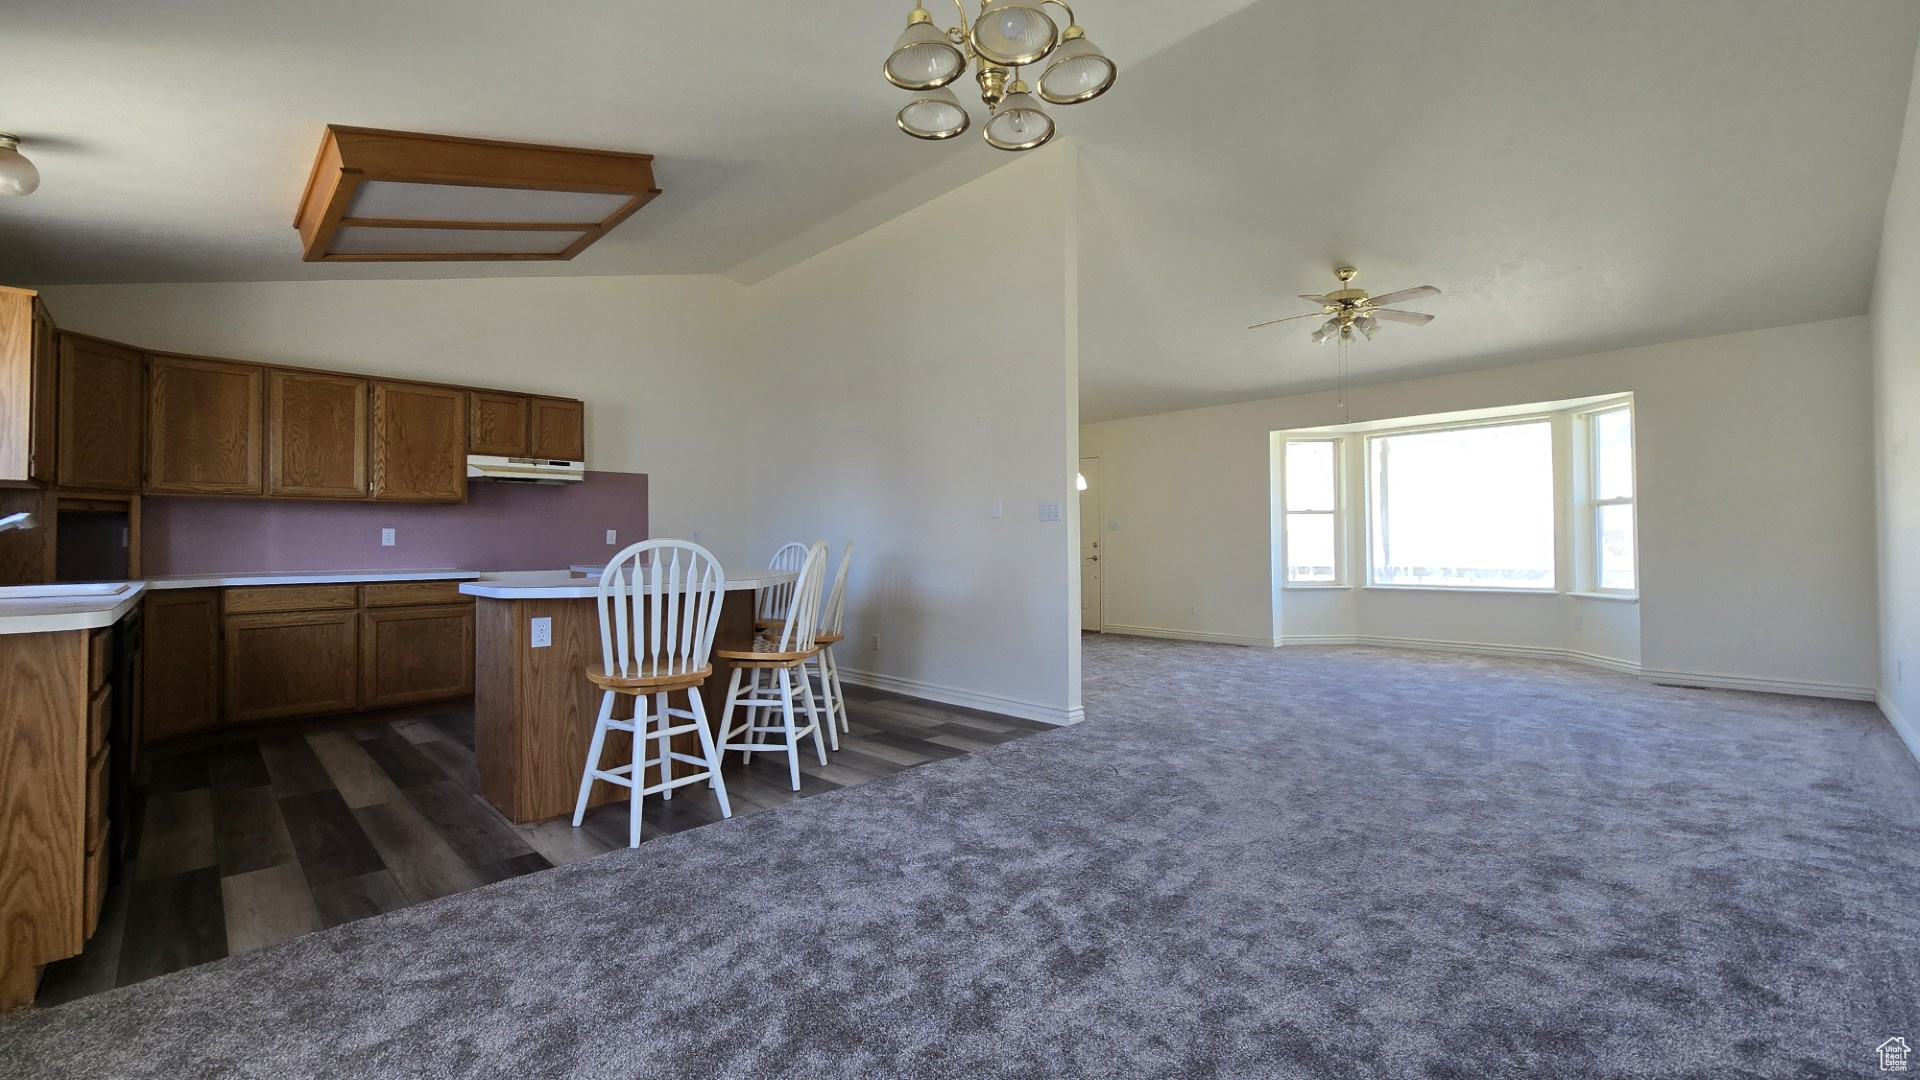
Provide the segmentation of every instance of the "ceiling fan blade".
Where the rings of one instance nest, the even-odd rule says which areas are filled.
[[[1369,314],[1378,319],[1413,325],[1424,325],[1434,320],[1433,315],[1386,309],[1370,309]]]
[[[1431,286],[1422,286],[1379,296],[1371,297],[1369,301],[1372,306],[1382,307],[1405,301],[1440,295],[1440,290]]]
[[[1257,329],[1288,322],[1311,318],[1324,318],[1328,317],[1325,311],[1304,314],[1270,321],[1252,325],[1248,329]]]
[[[1301,294],[1299,298],[1325,307],[1338,307],[1339,303],[1326,296],[1322,295],[1313,295]]]

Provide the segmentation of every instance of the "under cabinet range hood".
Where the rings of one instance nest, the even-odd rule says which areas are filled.
[[[467,477],[471,480],[482,480],[542,484],[564,484],[584,481],[585,462],[481,455],[469,455],[467,459]]]

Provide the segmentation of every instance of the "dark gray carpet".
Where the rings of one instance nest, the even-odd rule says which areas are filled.
[[[1088,724],[327,932],[0,1023],[0,1074],[9,1077],[560,1077],[1853,1076],[1877,1073],[1872,1049],[1890,1035],[1920,1035],[1920,769],[1871,706],[1754,695],[1654,689],[1619,676],[1553,664],[1351,649],[1251,650],[1109,638],[1088,643]]]

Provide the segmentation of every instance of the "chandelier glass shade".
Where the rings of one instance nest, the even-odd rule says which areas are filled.
[[[942,30],[925,8],[916,5],[883,68],[888,83],[916,94],[896,115],[896,123],[908,136],[931,141],[950,139],[970,129],[971,119],[957,97],[946,88],[963,76],[972,64],[989,118],[982,131],[990,147],[1019,152],[1047,144],[1056,134],[1056,125],[1043,104],[1068,105],[1090,101],[1109,90],[1117,77],[1117,66],[1088,39],[1064,0],[983,0],[976,18],[969,19],[965,0],[953,0],[961,18],[958,27]],[[1040,68],[1036,87],[1021,81],[1020,68],[1031,65]],[[1068,16],[1065,30],[1045,9],[1058,6]]]
[[[33,163],[18,151],[19,138],[11,134],[0,133],[0,196],[25,196],[35,191],[39,185],[40,175]]]

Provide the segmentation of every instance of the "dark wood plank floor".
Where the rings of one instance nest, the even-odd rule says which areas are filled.
[[[520,825],[510,823],[479,796],[470,710],[454,708],[394,720],[237,739],[209,747],[149,755],[131,802],[137,845],[121,882],[109,890],[99,930],[80,956],[47,967],[37,1001],[53,1005],[212,960],[282,943],[305,933],[625,847],[628,825],[625,803],[599,806],[576,831],[567,817]],[[802,757],[802,790],[790,790],[785,755],[758,755],[749,767],[730,755],[725,776],[734,814],[750,814],[1046,730],[1043,724],[848,687],[851,732],[823,768],[808,750]],[[703,785],[680,789],[670,804],[651,797],[644,804],[644,842],[721,819],[716,799]]]

